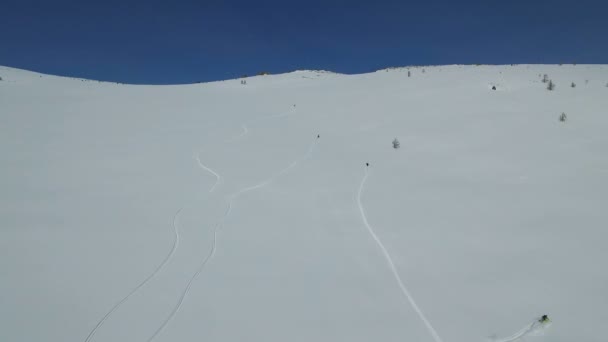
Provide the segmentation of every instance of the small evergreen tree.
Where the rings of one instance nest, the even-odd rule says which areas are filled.
[[[576,85],[573,81],[571,84],[572,89],[573,88],[577,87],[576,86]]]
[[[547,83],[549,81],[548,76],[547,74],[544,74],[542,80],[543,83]]]
[[[395,149],[401,148],[400,147],[400,143],[396,137],[392,142],[394,150]]]
[[[563,112],[559,117],[559,121],[561,122],[565,122],[567,118],[566,114]]]
[[[551,81],[553,80],[549,80],[549,82],[547,86],[547,90],[551,91],[555,89],[555,84]]]

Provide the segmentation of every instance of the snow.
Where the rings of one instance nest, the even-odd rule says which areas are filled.
[[[396,68],[356,76],[311,70],[248,78],[246,86],[235,80],[191,85],[137,86],[58,77],[0,66],[0,290],[0,341],[296,341],[367,341],[460,342],[521,339],[532,341],[603,341],[602,326],[608,301],[607,247],[608,151],[608,65],[452,66]],[[554,323],[540,334],[534,319],[547,313]],[[548,92],[541,75],[548,74],[557,89]],[[401,142],[401,149],[391,147],[395,137]],[[559,122],[561,112],[567,113],[568,121]]]

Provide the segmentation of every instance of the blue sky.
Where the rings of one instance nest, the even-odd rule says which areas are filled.
[[[264,71],[276,73],[302,69],[323,69],[346,73],[363,73],[391,66],[472,63],[504,64],[517,63],[608,63],[608,1],[476,0],[451,1],[443,0],[409,1],[309,0],[305,1],[249,0],[223,1],[140,1],[98,1],[58,0],[54,1],[0,0],[0,65],[22,68],[47,73],[129,83],[173,84],[228,79]]]

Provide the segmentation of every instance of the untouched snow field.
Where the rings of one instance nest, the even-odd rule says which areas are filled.
[[[605,322],[608,317],[608,67],[603,65],[442,66],[405,68],[352,76],[312,71],[248,78],[245,86],[238,80],[175,86],[134,86],[56,77],[0,66],[0,341],[21,342],[174,342],[181,341],[340,342],[433,342],[542,341],[606,341]],[[549,329],[536,329],[535,318],[547,313],[553,321]],[[540,75],[547,73],[557,89],[547,91]],[[394,137],[401,141],[401,149],[391,148]],[[562,111],[567,114],[567,122],[557,120]]]

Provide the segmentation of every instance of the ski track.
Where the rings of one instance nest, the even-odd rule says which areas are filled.
[[[210,189],[209,192],[212,193],[216,186],[220,184],[222,177],[211,169],[204,165],[201,161],[198,154],[195,157],[196,160],[200,168],[210,173],[216,177],[216,181]]]
[[[496,338],[492,339],[492,342],[511,342],[516,341],[525,337],[536,331],[537,331],[543,328],[543,323],[539,323],[537,318],[535,320],[527,325],[522,329],[516,333],[510,336],[503,338],[496,339]]]
[[[179,299],[176,305],[173,309],[169,315],[151,336],[147,340],[147,342],[153,341],[164,329],[170,322],[177,313],[181,307],[185,298],[189,292],[194,281],[197,276],[202,272],[205,267],[207,263],[212,257],[215,253],[216,248],[217,236],[218,229],[219,223],[214,227],[212,247],[209,253],[205,257],[202,262],[199,266],[197,270],[188,282],[186,287]]]
[[[388,265],[392,272],[403,294],[407,299],[419,317],[423,322],[431,335],[436,342],[442,342],[442,340],[438,334],[417,304],[413,297],[404,284],[399,274],[389,253],[369,223],[362,205],[361,199],[364,186],[369,174],[368,169],[370,167],[365,167],[365,174],[360,184],[357,198],[359,209],[363,222],[371,236],[374,240],[382,252]],[[505,340],[499,342],[510,342]]]
[[[246,124],[242,124],[241,127],[243,131],[240,135],[235,138],[235,140],[238,140],[246,136],[249,132],[249,130]]]
[[[89,342],[94,336],[96,332],[115,311],[123,304],[133,295],[142,288],[159,273],[172,257],[176,250],[179,244],[179,239],[178,222],[179,216],[183,208],[181,208],[175,213],[173,221],[174,234],[175,236],[173,245],[170,251],[165,258],[149,276],[145,279],[138,285],[128,294],[124,297],[110,309],[96,325],[91,331],[85,340],[85,342]]]
[[[243,123],[242,125],[241,123],[242,133],[235,137],[229,139],[225,141],[228,143],[233,143],[238,141],[245,137],[249,132],[249,130],[246,124]]]
[[[291,111],[286,112],[284,113],[271,115],[258,118],[252,120],[250,123],[255,123],[260,121],[264,121],[266,120],[279,118],[290,117],[296,115],[296,111],[295,107],[291,107]]]
[[[288,117],[296,115],[296,111],[294,106],[291,111],[291,112],[266,116],[254,119],[250,121],[249,122],[250,125],[258,122],[273,119]],[[233,143],[238,141],[242,139],[249,134],[249,129],[247,124],[245,123],[241,123],[242,133],[237,136],[226,141],[228,143]]]
[[[150,342],[154,340],[174,318],[179,311],[186,297],[190,290],[193,283],[203,270],[207,264],[213,257],[216,251],[217,245],[217,234],[221,229],[232,210],[233,204],[239,197],[248,192],[268,185],[278,177],[286,173],[298,164],[306,159],[311,155],[318,140],[316,136],[305,154],[266,180],[255,185],[244,188],[236,192],[232,195],[228,196],[228,203],[226,211],[218,223],[215,224],[213,231],[213,239],[210,252],[205,256],[198,268],[188,282],[178,301],[172,311],[159,327],[147,341]]]

